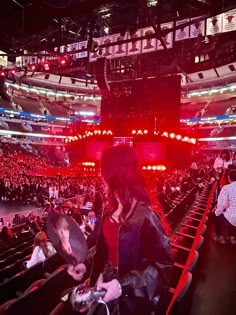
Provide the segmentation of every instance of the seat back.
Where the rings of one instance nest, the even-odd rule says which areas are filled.
[[[41,300],[40,296],[40,292],[39,288],[36,287],[31,289],[31,291],[29,291],[22,295],[7,306],[5,310],[5,314],[8,315],[24,314],[25,315],[40,315],[41,313],[41,305],[43,300]]]
[[[73,280],[68,274],[65,266],[61,266],[54,272],[44,281],[40,287],[40,289],[42,293],[43,300],[45,301],[42,306],[43,313],[47,314],[51,312],[60,301],[60,297],[62,292],[67,289],[73,286],[74,285],[74,281]]]
[[[170,315],[174,305],[176,302],[180,302],[182,300],[189,288],[192,280],[192,274],[189,272],[185,272],[180,279],[176,288],[174,291],[174,293],[167,310],[166,313],[166,315]],[[173,313],[174,315],[174,312]]]
[[[20,272],[10,279],[6,281],[0,285],[0,304],[4,303],[8,300],[12,299],[16,297],[16,291],[18,291],[22,283],[22,273],[24,272]]]
[[[64,264],[65,264],[65,260],[60,256],[57,253],[53,255],[45,260],[43,264],[43,272],[46,273],[51,273],[55,271],[58,268]]]

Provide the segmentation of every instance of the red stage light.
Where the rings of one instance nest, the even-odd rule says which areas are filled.
[[[64,58],[60,60],[60,64],[63,65],[67,64],[66,63],[66,59]]]
[[[142,169],[145,170],[146,170],[146,166],[143,166]]]
[[[185,136],[182,140],[183,141],[187,141],[185,142],[189,141],[189,137]]]
[[[132,130],[132,134],[136,134],[136,130]]]
[[[14,70],[12,70],[11,73],[14,74],[17,72]]]
[[[32,65],[31,68],[32,72],[33,71],[36,69],[35,65]]]
[[[148,130],[144,130],[144,134],[148,134]]]
[[[1,72],[1,76],[5,76],[5,72]]]
[[[182,136],[181,135],[177,135],[176,138],[177,140],[181,140]]]
[[[165,171],[166,169],[165,165],[164,167],[163,165],[161,168],[162,171]]]
[[[156,166],[152,166],[152,170],[156,170],[158,168]]]
[[[169,135],[171,139],[175,138],[175,133],[170,133],[170,135]]]
[[[164,131],[166,132],[163,132],[163,136],[168,137],[168,132]]]
[[[151,166],[147,166],[147,169],[150,170],[151,170],[152,167]]]
[[[105,135],[107,133],[106,130],[103,130],[102,134]]]
[[[137,133],[138,134],[142,134],[142,130],[138,130]]]

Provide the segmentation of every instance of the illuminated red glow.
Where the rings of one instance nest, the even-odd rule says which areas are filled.
[[[113,132],[110,130],[96,130],[92,131],[85,131],[85,134],[78,134],[74,136],[70,136],[65,139],[65,143],[69,143],[74,141],[78,141],[79,139],[83,139],[94,135],[98,136],[96,135],[102,136],[113,135]]]
[[[60,60],[60,64],[63,66],[66,64],[66,60],[67,59],[63,58]]]
[[[85,131],[85,133],[83,134],[78,134],[74,136],[70,136],[65,139],[65,143],[67,143],[92,136],[104,136],[113,135],[113,132],[110,130],[105,130],[95,129],[97,130],[89,131]],[[197,143],[197,139],[195,138],[190,138],[187,136],[181,136],[183,135],[172,133],[174,132],[169,133],[166,131],[165,130],[162,134],[163,137],[166,137],[171,139],[174,140],[174,139],[180,141],[187,142],[195,145]],[[145,135],[149,134],[150,131],[146,129],[144,130],[138,129],[140,130],[132,130],[132,135]],[[159,133],[153,133],[156,135]]]

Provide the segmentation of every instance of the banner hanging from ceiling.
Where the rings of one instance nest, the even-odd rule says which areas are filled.
[[[162,42],[157,37],[150,38],[138,39],[155,33],[155,32],[152,26],[143,28],[142,28],[131,34],[127,32],[124,34],[113,34],[98,38],[93,38],[93,45],[98,46],[96,51],[91,52],[91,47],[87,50],[88,41],[83,41],[61,46],[59,50],[62,54],[75,51],[75,54],[71,54],[76,59],[89,57],[89,62],[95,62],[98,58],[103,57],[110,59],[152,52],[164,49]],[[171,49],[176,41],[177,42],[191,38],[196,38],[200,36],[213,36],[219,33],[225,32],[236,31],[236,9],[234,9],[207,19],[199,20],[201,17],[192,18],[191,20],[192,24],[186,26],[190,19],[186,19],[174,22],[170,22],[161,24],[161,30],[173,30],[162,37],[163,40],[167,49]],[[54,48],[55,56],[52,55],[45,51],[41,52],[42,56],[30,57],[23,57],[22,60],[23,65],[28,64],[34,64],[58,58],[57,54],[58,48]],[[6,66],[7,62],[6,57],[0,57],[0,65]],[[99,45],[106,45],[113,44],[118,43],[115,45],[109,46],[99,49]],[[122,43],[122,41],[132,39],[132,41],[128,43]],[[76,53],[77,50],[81,50],[84,49],[84,51]]]
[[[176,20],[176,25],[177,27],[182,25],[182,27],[178,29],[176,29],[175,34],[175,41],[179,41],[187,39],[189,39],[190,28],[189,24],[188,26],[185,26],[183,25],[189,23],[189,19],[183,19],[185,20],[177,21]]]
[[[222,22],[222,32],[226,32],[235,31],[236,29],[236,9],[234,9],[227,12],[223,13]]]
[[[207,19],[206,35],[214,35],[222,32],[222,22],[223,14],[221,14]]]

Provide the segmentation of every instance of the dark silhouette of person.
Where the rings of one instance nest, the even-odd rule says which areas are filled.
[[[147,38],[146,40],[146,44],[143,48],[144,50],[148,50],[154,48],[154,46],[152,44],[152,38]],[[153,34],[153,31],[149,30],[148,29],[145,33],[145,37],[146,36]]]
[[[99,57],[98,50],[96,52],[95,50],[91,56],[91,59],[95,59]],[[99,47],[99,42],[95,41],[94,40],[94,45],[98,45]]]
[[[122,54],[126,52],[123,50],[123,45],[125,44],[119,43],[118,44],[118,48],[116,52],[114,53],[117,54]],[[117,40],[118,42],[124,40],[124,36],[121,35],[117,37]]]
[[[108,57],[112,55],[112,53],[110,51],[110,46],[108,46],[104,48],[105,50],[104,54],[103,55],[104,57]],[[107,39],[104,40],[104,44],[110,44],[111,42],[111,40],[107,38]]]
[[[137,41],[133,41],[131,44],[131,50],[130,48],[129,52],[136,52],[140,50],[137,48]],[[132,34],[130,37],[132,38],[130,39],[134,39],[138,37],[137,33]]]
[[[167,35],[162,36],[162,38],[166,46],[169,46],[170,44],[168,41],[168,37],[169,33],[165,34]],[[167,30],[168,28],[169,27],[165,26],[160,29],[162,30]],[[160,42],[159,46],[163,46],[161,42]]]

